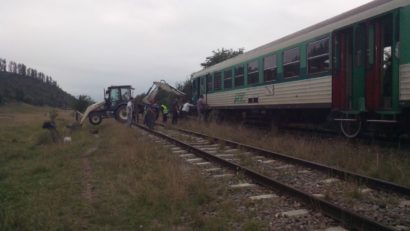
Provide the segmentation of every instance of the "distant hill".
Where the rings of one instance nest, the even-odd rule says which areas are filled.
[[[0,72],[0,104],[10,101],[17,101],[40,106],[45,106],[58,107],[62,108],[71,107],[76,100],[75,97],[67,93],[60,88],[54,83],[49,83],[45,82],[40,79],[27,76],[20,75],[15,73],[4,72]]]

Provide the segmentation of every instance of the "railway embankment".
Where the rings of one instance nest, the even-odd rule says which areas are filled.
[[[365,144],[359,141],[351,140],[341,137],[333,137],[323,138],[323,136],[312,134],[311,136],[290,134],[276,130],[268,131],[263,131],[256,129],[252,129],[236,125],[210,123],[206,124],[197,123],[194,119],[180,124],[180,127],[192,130],[213,136],[227,139],[276,152],[281,153],[335,167],[348,170],[353,172],[371,177],[379,178],[396,183],[401,185],[410,186],[410,159],[409,150],[399,146],[389,145],[389,146]]]
[[[393,183],[370,178],[339,169],[334,168],[285,156],[267,151],[245,145],[240,143],[213,137],[186,130],[176,129],[172,127],[158,128],[159,132],[152,131],[140,126],[139,127],[170,143],[173,153],[178,154],[188,162],[194,165],[208,167],[204,171],[231,171],[227,173],[219,174],[213,173],[212,177],[225,177],[230,178],[237,177],[242,175],[251,179],[247,180],[286,196],[297,199],[308,207],[334,219],[350,229],[365,230],[407,230],[410,224],[408,217],[410,211],[409,201],[410,189]],[[268,199],[276,196],[268,194],[248,197],[243,199],[261,198]],[[305,209],[299,209],[289,212],[293,214],[304,215],[310,213]],[[266,203],[274,207],[279,203],[266,200]],[[331,178],[337,172],[343,174],[336,174],[339,178]],[[279,226],[280,230],[288,228]],[[165,144],[158,139],[158,143]],[[308,230],[315,227],[308,226]],[[247,186],[251,183],[243,183]],[[277,218],[271,221],[276,222]]]

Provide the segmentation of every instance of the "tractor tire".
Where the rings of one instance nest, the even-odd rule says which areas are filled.
[[[128,114],[126,109],[126,105],[122,105],[120,106],[119,106],[115,112],[115,118],[118,122],[125,123],[126,123],[128,118]]]
[[[102,118],[100,114],[98,113],[93,112],[95,113],[90,113],[88,117],[89,121],[92,125],[98,125],[102,122]]]

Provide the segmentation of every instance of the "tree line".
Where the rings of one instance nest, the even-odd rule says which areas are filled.
[[[0,58],[0,105],[10,102],[16,101],[41,106],[48,105],[46,106],[66,108],[71,107],[76,101],[75,97],[62,90],[51,76],[45,74],[33,68],[29,68],[24,64],[11,61],[7,62],[7,59]]]
[[[244,53],[245,48],[240,48],[237,50],[221,48],[221,49],[214,50],[212,51],[212,55],[207,57],[206,58],[204,62],[200,64],[203,68],[207,68],[217,64],[226,60],[234,57]]]
[[[53,80],[51,76],[47,75],[42,72],[36,70],[36,69],[28,67],[24,64],[20,63],[16,63],[15,61],[9,61],[7,65],[7,59],[0,58],[0,72],[4,72],[13,73],[18,75],[30,77],[36,79],[53,86],[58,86],[57,81]]]

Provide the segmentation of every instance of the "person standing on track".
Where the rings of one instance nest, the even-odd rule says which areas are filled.
[[[132,126],[133,118],[133,98],[131,97],[129,97],[127,104],[126,110],[127,112],[127,124],[130,128]]]
[[[178,120],[179,107],[178,98],[174,98],[174,99],[171,104],[170,111],[172,115],[172,124],[177,124]]]
[[[163,120],[162,121],[163,123],[167,123],[168,115],[169,112],[167,107],[164,103],[163,105],[162,103],[161,108]]]
[[[207,106],[205,101],[203,97],[203,95],[201,95],[197,101],[197,105],[195,106],[197,106],[198,118],[199,121],[204,121],[205,119],[205,111]]]

